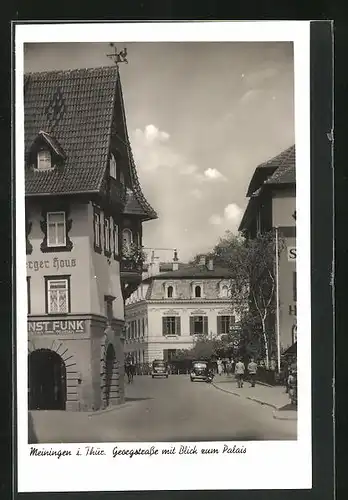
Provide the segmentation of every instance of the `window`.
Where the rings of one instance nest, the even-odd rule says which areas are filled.
[[[58,279],[54,277],[45,277],[46,281],[46,314],[65,314],[70,312],[70,277],[66,275],[66,277]]]
[[[118,256],[119,252],[119,240],[118,229],[118,225],[114,224],[113,229],[113,235],[114,253],[114,257]]]
[[[297,302],[297,273],[295,270],[293,273],[293,298],[294,302]]]
[[[51,153],[47,150],[42,150],[38,152],[37,159],[37,169],[40,170],[47,170],[51,169],[52,165],[51,164]]]
[[[173,296],[173,286],[168,286],[167,291],[167,296],[168,298],[172,298]]]
[[[117,175],[116,173],[117,169],[116,161],[114,155],[111,155],[110,161],[109,164],[110,172],[110,176],[116,179]]]
[[[98,207],[94,207],[94,216],[93,214],[94,220],[94,247],[96,251],[100,253],[101,249],[101,220],[100,211]]]
[[[111,253],[110,246],[110,221],[109,217],[104,216],[104,251],[105,255],[110,256],[110,251]]]
[[[208,333],[208,320],[207,316],[191,316],[190,319],[190,335],[203,335],[201,334],[207,335]]]
[[[178,316],[168,316],[162,318],[162,333],[164,336],[169,335],[181,335],[181,324],[180,317]]]
[[[124,229],[123,230],[122,235],[123,239],[123,243],[127,246],[131,244],[133,240],[132,232],[130,229],[126,228]]]
[[[228,315],[224,315],[222,316],[218,316],[217,319],[217,334],[220,335],[224,334],[224,335],[229,333],[231,328],[235,323],[235,317],[233,316]]]
[[[142,318],[142,335],[144,338],[145,334],[145,320],[146,319]]]
[[[31,278],[27,276],[26,281],[27,279],[27,314],[31,314],[31,303],[30,286],[30,280]]]
[[[201,287],[197,285],[196,287],[195,285],[195,298],[200,298],[201,296]]]
[[[108,321],[111,322],[113,318],[113,305],[114,297],[110,296],[106,296],[104,297],[105,307],[105,314]]]
[[[229,287],[227,285],[223,285],[221,288],[221,297],[223,298],[227,298],[229,295]]]
[[[47,212],[47,247],[53,247],[66,246],[66,229],[65,212]]]
[[[191,282],[190,286],[191,292],[191,297],[194,298],[203,298],[204,295],[203,290],[203,284],[204,283],[195,281],[196,282]]]

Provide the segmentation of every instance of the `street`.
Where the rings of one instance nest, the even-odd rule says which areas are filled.
[[[187,375],[175,375],[165,379],[156,379],[146,376],[135,377],[134,384],[126,384],[126,404],[108,410],[94,413],[54,411],[39,411],[31,412],[29,423],[29,442],[47,443],[70,442],[131,442],[188,441],[283,440],[296,439],[296,422],[276,420],[272,418],[272,409],[252,401],[223,392],[204,382],[191,382]],[[244,390],[249,394],[252,388],[245,386]]]

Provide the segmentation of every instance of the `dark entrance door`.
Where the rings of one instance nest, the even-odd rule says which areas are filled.
[[[29,354],[28,364],[29,400],[29,410],[65,410],[66,406],[66,370],[64,361],[57,353],[48,349],[40,349]]]

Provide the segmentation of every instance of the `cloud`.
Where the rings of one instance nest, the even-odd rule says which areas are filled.
[[[236,204],[235,203],[231,203],[225,207],[224,212],[225,217],[227,220],[236,221],[240,221],[242,213],[242,209]]]
[[[215,214],[211,215],[208,220],[209,224],[217,226],[217,225],[222,226],[226,229],[237,230],[240,221],[242,216],[242,210],[236,203],[231,203],[226,206],[223,211],[223,215]]]
[[[226,179],[222,173],[220,172],[215,168],[209,168],[204,171],[204,176],[209,179],[214,180],[222,179],[226,180]]]
[[[149,143],[153,143],[157,141],[161,142],[166,141],[170,138],[170,136],[167,132],[159,130],[156,126],[150,124],[145,127],[144,131],[140,129],[135,129],[135,135],[139,138],[144,140],[142,141]]]

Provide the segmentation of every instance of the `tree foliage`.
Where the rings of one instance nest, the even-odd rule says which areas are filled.
[[[214,248],[213,255],[216,262],[228,268],[231,272],[230,287],[230,296],[233,306],[241,318],[241,325],[244,336],[248,337],[249,345],[253,342],[256,347],[258,343],[262,348],[260,354],[264,354],[267,367],[269,364],[271,351],[274,341],[274,331],[272,319],[275,312],[275,293],[276,289],[275,266],[276,249],[275,244],[275,237],[273,232],[262,234],[253,239],[245,239],[241,236],[227,232]],[[279,240],[279,254],[284,246],[283,240]]]

